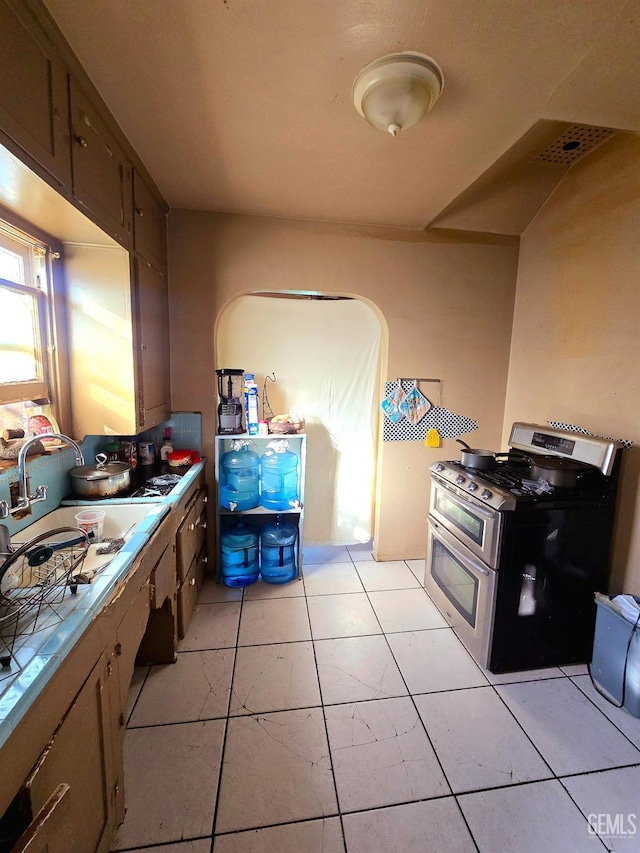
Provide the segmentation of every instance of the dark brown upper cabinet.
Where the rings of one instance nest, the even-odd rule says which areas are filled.
[[[10,0],[0,0],[0,140],[38,174],[61,191],[68,192],[71,181],[67,71],[44,32],[21,3]]]
[[[167,282],[165,277],[156,270],[136,257],[134,263],[135,301],[139,358],[137,387],[139,396],[138,431],[151,428],[170,417],[169,346],[169,327]]]
[[[133,216],[134,248],[137,253],[157,269],[161,271],[165,270],[166,252],[166,219],[167,207],[164,201],[146,181],[138,170],[133,169],[133,181],[134,205]]]
[[[70,101],[72,144],[73,197],[104,229],[126,247],[130,244],[132,205],[132,166],[108,126],[74,78],[70,78]]]

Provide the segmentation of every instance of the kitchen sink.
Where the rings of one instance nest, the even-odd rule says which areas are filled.
[[[91,544],[81,569],[82,577],[85,582],[92,580],[95,575],[102,572],[109,574],[108,568],[121,549],[126,551],[128,543],[141,527],[148,531],[150,522],[161,503],[118,503],[110,504],[101,501],[98,508],[105,512],[102,542]],[[78,527],[74,516],[85,507],[70,506],[57,508],[11,537],[11,545],[15,548],[39,535],[54,529],[64,527]],[[109,549],[109,540],[124,540],[124,542],[113,543]]]

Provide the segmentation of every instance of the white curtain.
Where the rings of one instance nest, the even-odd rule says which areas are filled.
[[[256,375],[261,400],[265,375],[275,373],[276,383],[267,382],[268,399],[275,415],[295,410],[306,419],[307,457],[304,520],[304,539],[305,543],[344,544],[368,541],[372,536],[372,529],[381,339],[381,326],[373,310],[358,300],[323,300],[244,296],[231,302],[220,319],[216,347],[218,367],[239,368]]]

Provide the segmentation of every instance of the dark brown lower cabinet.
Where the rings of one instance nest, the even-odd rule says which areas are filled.
[[[206,489],[204,470],[177,506],[173,508],[135,560],[125,580],[117,586],[110,600],[90,624],[0,751],[0,853],[106,853],[125,814],[125,788],[123,750],[128,710],[128,691],[136,663],[155,664],[175,662],[179,637],[185,634],[206,569]]]
[[[186,578],[180,588],[178,600],[178,636],[182,639],[186,634],[189,623],[193,614],[198,593],[203,583],[206,569],[207,558],[206,553],[206,548],[203,547],[198,556],[193,559],[191,566]]]
[[[72,851],[108,851],[115,826],[116,775],[113,758],[113,737],[109,683],[112,673],[109,655],[104,651],[18,795],[19,809],[30,824],[13,850],[27,850],[31,853],[68,853]],[[56,804],[47,820],[39,821],[40,813],[61,785],[68,788]],[[28,848],[22,843],[28,841]]]

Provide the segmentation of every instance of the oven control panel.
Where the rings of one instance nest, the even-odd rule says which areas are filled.
[[[601,471],[604,475],[609,476],[612,472],[617,450],[623,446],[613,439],[607,439],[575,432],[557,429],[544,425],[515,422],[512,427],[509,442],[510,447],[529,453],[541,453],[568,458],[591,465]]]

